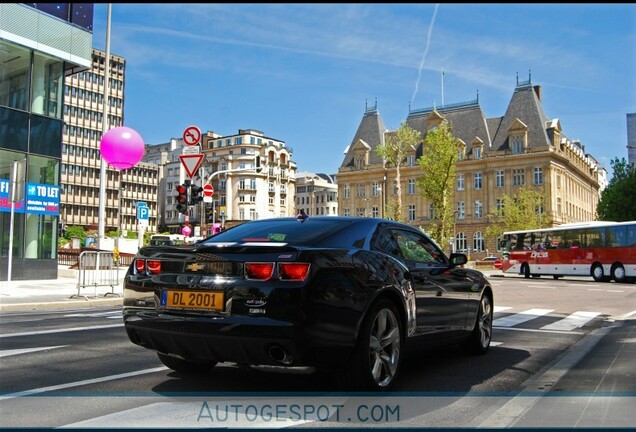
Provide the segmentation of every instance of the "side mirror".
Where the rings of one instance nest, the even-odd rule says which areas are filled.
[[[451,265],[455,267],[455,266],[459,266],[467,263],[468,261],[467,257],[465,254],[461,253],[452,253],[449,258]]]

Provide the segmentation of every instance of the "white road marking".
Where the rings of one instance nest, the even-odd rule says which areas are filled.
[[[4,395],[0,395],[0,400],[4,400],[9,399],[28,396],[59,390],[86,385],[110,381],[125,378],[167,370],[168,368],[164,366],[136,371],[97,378],[51,386],[38,388]]]
[[[493,326],[500,327],[510,327],[535,319],[548,314],[554,310],[552,309],[545,309],[533,308],[520,313],[496,319],[493,323]]]
[[[69,346],[70,345],[63,345],[61,346],[40,347],[32,348],[19,349],[9,350],[0,350],[0,357],[5,357],[24,354],[29,353],[37,352],[47,350],[61,348]]]
[[[69,328],[46,330],[29,332],[25,332],[9,334],[1,334],[0,338],[4,338],[26,336],[60,333],[78,331],[96,330],[109,328],[122,327],[124,326],[123,321],[122,323],[116,324],[94,326]]]
[[[65,317],[101,317],[103,316],[108,317],[114,315],[118,317],[122,317],[122,312],[121,310],[119,311],[108,311],[104,312],[84,313],[79,313],[67,314],[63,316]]]
[[[541,329],[546,330],[572,330],[583,326],[590,321],[600,314],[600,312],[595,312],[577,311],[565,318],[548,325],[541,327]]]

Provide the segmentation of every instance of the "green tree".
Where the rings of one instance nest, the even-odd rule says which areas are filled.
[[[545,205],[543,196],[539,191],[527,186],[520,189],[516,195],[512,196],[504,195],[501,197],[503,208],[500,213],[494,212],[488,214],[490,220],[492,221],[485,230],[486,236],[498,238],[506,231],[533,229],[552,226],[552,218],[545,213]]]
[[[418,131],[412,128],[403,120],[399,129],[389,132],[385,136],[385,143],[376,147],[376,153],[385,160],[388,165],[396,166],[396,184],[397,200],[393,208],[393,219],[397,221],[402,221],[402,202],[401,179],[401,167],[405,164],[406,155],[417,147],[422,140],[422,134]]]
[[[80,239],[80,245],[84,245],[85,239],[87,234],[83,227],[81,226],[68,226],[66,232],[65,238],[70,240],[71,239],[75,237]]]
[[[613,175],[608,185],[602,192],[597,208],[597,216],[599,220],[616,221],[627,221],[636,220],[636,200],[634,200],[634,191],[636,191],[636,167],[625,160],[625,158],[615,158],[610,163],[613,170]]]
[[[417,180],[419,194],[428,200],[433,205],[433,220],[429,229],[432,238],[440,245],[444,245],[453,234],[454,224],[454,205],[453,196],[456,177],[455,173],[458,156],[458,140],[453,136],[450,124],[443,122],[437,127],[430,129],[426,135],[422,156],[417,160],[423,172]]]

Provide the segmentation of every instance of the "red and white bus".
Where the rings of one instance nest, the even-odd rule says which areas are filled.
[[[527,279],[531,276],[551,275],[556,279],[563,276],[591,276],[596,281],[632,282],[636,280],[636,221],[620,222],[610,222],[599,221],[586,223],[566,224],[551,228],[505,232],[500,240],[499,245],[504,254],[501,268],[504,273],[523,274]]]

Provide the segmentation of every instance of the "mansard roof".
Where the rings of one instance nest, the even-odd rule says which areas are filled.
[[[471,149],[471,144],[477,138],[483,142],[485,151],[490,150],[491,140],[491,136],[484,113],[479,104],[478,100],[468,102],[444,106],[445,107],[435,107],[410,111],[406,121],[409,126],[419,131],[425,136],[427,132],[433,124],[431,122],[440,116],[447,120],[451,126],[453,135],[457,138],[463,141],[467,145],[466,152],[469,153]]]
[[[354,152],[355,144],[362,141],[370,146],[371,150],[369,157],[369,164],[383,164],[382,158],[378,156],[375,150],[376,146],[384,144],[384,133],[386,129],[383,122],[376,105],[376,107],[371,109],[367,109],[355,135],[351,143],[348,147],[341,167],[353,166],[354,158]]]
[[[501,121],[493,140],[493,148],[496,150],[505,150],[510,148],[508,137],[509,129],[519,120],[527,126],[528,140],[527,138],[528,147],[537,147],[550,145],[550,141],[546,130],[549,120],[545,114],[536,89],[528,82],[517,86],[514,92],[505,114],[501,119]]]

